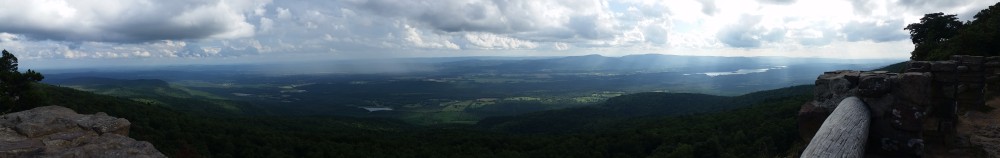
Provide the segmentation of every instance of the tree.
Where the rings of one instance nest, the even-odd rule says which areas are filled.
[[[946,15],[940,12],[927,14],[917,23],[910,24],[903,30],[909,30],[910,32],[912,42],[915,44],[915,48],[911,55],[911,60],[939,60],[946,59],[952,52],[946,48],[948,41],[954,36],[958,34],[960,29],[965,25],[959,21],[956,15]]]
[[[38,100],[26,98],[37,98],[37,96],[29,96],[36,93],[31,91],[31,85],[35,82],[41,81],[44,77],[43,75],[32,70],[29,70],[24,73],[18,72],[18,59],[6,50],[3,50],[0,59],[0,105],[7,106],[7,110],[3,113],[9,112],[19,105],[36,101]]]
[[[1000,30],[998,30],[1000,26],[1000,2],[979,12],[974,16],[974,20],[965,24],[965,26],[960,30],[959,34],[955,36],[951,43],[950,47],[954,48],[956,54],[967,55],[990,56],[995,56],[1000,55]]]

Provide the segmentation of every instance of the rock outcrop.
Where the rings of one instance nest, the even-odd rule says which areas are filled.
[[[910,61],[905,73],[891,73],[883,71],[856,71],[846,70],[827,72],[819,76],[815,83],[814,100],[803,105],[799,112],[799,131],[802,138],[808,142],[816,133],[818,128],[843,99],[852,96],[860,98],[868,107],[871,112],[871,122],[866,151],[869,155],[889,157],[919,157],[925,154],[925,142],[940,146],[955,146],[953,142],[959,141],[955,133],[958,115],[985,108],[985,93],[993,86],[1000,82],[1000,57],[954,56],[948,61]]]
[[[0,157],[166,157],[147,142],[135,140],[126,136],[129,132],[130,123],[127,119],[111,117],[104,113],[89,115],[79,114],[68,108],[57,106],[46,106],[0,116]]]

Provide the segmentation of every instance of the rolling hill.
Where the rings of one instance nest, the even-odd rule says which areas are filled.
[[[39,88],[49,96],[49,104],[65,106],[82,113],[106,112],[110,115],[128,119],[133,123],[130,137],[151,142],[162,152],[173,157],[209,156],[214,157],[467,157],[497,156],[506,157],[540,156],[603,157],[634,157],[680,155],[706,157],[735,156],[739,157],[784,155],[793,154],[798,143],[794,127],[794,113],[801,103],[811,98],[807,95],[794,95],[809,87],[801,86],[751,94],[739,97],[729,97],[721,102],[745,102],[733,107],[722,106],[718,96],[692,97],[685,105],[714,102],[719,104],[696,109],[706,110],[718,108],[731,109],[720,112],[685,115],[698,112],[656,112],[630,115],[620,112],[633,111],[637,108],[654,109],[671,109],[669,105],[641,104],[643,100],[665,100],[661,97],[683,97],[697,94],[673,94],[643,93],[623,96],[601,106],[618,112],[612,113],[575,108],[506,117],[504,124],[511,124],[511,120],[536,121],[539,115],[549,113],[565,116],[560,119],[547,120],[550,125],[574,125],[573,121],[582,118],[606,115],[594,120],[588,130],[575,130],[571,128],[543,127],[561,131],[545,133],[514,131],[509,128],[483,128],[487,123],[476,125],[452,125],[416,126],[390,119],[323,116],[208,115],[203,113],[178,110],[174,107],[153,105],[124,97],[109,96],[62,87],[39,84]],[[770,99],[747,99],[757,95]]]
[[[52,81],[46,81],[47,83],[92,92],[99,94],[107,95],[126,98],[146,104],[163,106],[172,108],[176,110],[214,115],[234,115],[241,114],[262,115],[269,114],[268,111],[253,105],[247,102],[230,100],[208,93],[177,86],[173,86],[163,80],[153,79],[118,79],[94,77],[80,77],[78,78],[60,79]]]
[[[654,92],[625,95],[611,98],[599,106],[585,107],[554,110],[511,116],[506,116],[487,118],[480,121],[477,126],[492,130],[519,133],[559,133],[579,131],[591,131],[613,125],[625,120],[639,118],[650,117],[680,116],[720,112],[742,108],[764,101],[798,96],[811,95],[813,89],[811,85],[803,85],[752,93],[739,96],[731,97],[684,93],[662,93]]]

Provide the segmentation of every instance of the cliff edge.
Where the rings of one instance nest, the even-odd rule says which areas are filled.
[[[156,149],[148,142],[135,140],[128,137],[130,123],[127,119],[113,117],[101,112],[91,115],[78,114],[71,109],[59,106],[46,106],[0,116],[0,157],[167,157]]]
[[[846,70],[826,72],[816,78],[814,93],[814,100],[803,104],[798,114],[799,135],[807,142],[814,137],[820,127],[844,98],[851,97],[858,97],[867,105],[871,115],[870,127],[867,133],[866,156],[871,157],[1000,157],[1000,126],[997,126],[996,118],[1000,118],[997,101],[986,102],[1000,92],[1000,56],[991,57],[956,55],[945,61],[909,61],[907,68],[903,73],[890,73],[886,71],[856,71]]]

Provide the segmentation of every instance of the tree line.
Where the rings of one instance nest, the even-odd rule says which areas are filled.
[[[1000,32],[997,31],[1000,26],[1000,2],[977,13],[972,21],[961,22],[954,14],[945,14],[941,12],[926,14],[921,18],[919,23],[908,24],[903,30],[908,30],[911,36],[911,40],[915,47],[911,54],[911,60],[948,60],[951,55],[1000,56]]]

